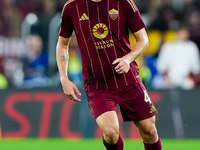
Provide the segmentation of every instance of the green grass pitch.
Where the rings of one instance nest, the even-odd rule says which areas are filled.
[[[1,140],[0,143],[0,150],[105,150],[101,140],[91,140],[93,139],[87,140],[75,140],[55,139],[40,139],[42,140],[36,139],[24,139],[20,140]],[[200,150],[200,138],[198,141],[197,139],[191,140],[193,139],[187,140],[182,140],[166,139],[162,139],[163,149],[164,150]],[[132,140],[125,139],[124,142],[124,150],[144,150],[143,146],[142,141]]]

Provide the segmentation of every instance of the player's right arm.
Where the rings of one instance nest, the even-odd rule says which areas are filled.
[[[81,101],[76,95],[76,94],[81,95],[81,94],[77,87],[74,83],[69,80],[67,73],[69,59],[69,55],[68,51],[69,47],[70,38],[66,38],[59,36],[58,42],[57,44],[56,55],[56,59],[60,75],[60,78],[64,93],[68,96],[67,97],[71,99],[72,100],[79,102]]]

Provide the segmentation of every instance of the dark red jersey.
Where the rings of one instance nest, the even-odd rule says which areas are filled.
[[[129,40],[129,34],[128,29],[130,29],[133,33],[145,27],[138,10],[134,3],[130,0],[103,0],[99,2],[94,2],[90,0],[69,0],[64,7],[62,15],[61,29],[59,35],[66,38],[70,37],[73,31],[75,31],[82,59],[82,72],[84,83],[84,91],[91,88],[102,89],[114,89],[132,84],[137,82],[136,77],[139,73],[138,67],[136,62],[131,63],[129,72],[125,74],[118,74],[115,70],[115,65],[112,65],[112,63],[116,58],[120,58],[122,57],[131,51],[131,48]]]

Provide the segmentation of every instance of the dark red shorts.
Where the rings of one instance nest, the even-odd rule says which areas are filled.
[[[112,90],[94,89],[85,92],[88,100],[88,104],[91,111],[95,119],[102,114],[108,111],[116,111],[117,109],[117,104],[119,104],[122,116],[124,121],[140,121],[151,117],[157,114],[158,113],[156,109],[150,99],[144,86],[140,81],[139,83],[128,85],[130,86],[123,87],[116,89]]]

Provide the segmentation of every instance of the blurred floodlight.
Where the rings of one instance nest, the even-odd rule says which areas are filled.
[[[30,25],[37,23],[38,22],[38,18],[35,14],[31,13],[29,13],[26,17],[26,19],[27,23],[32,24]]]

